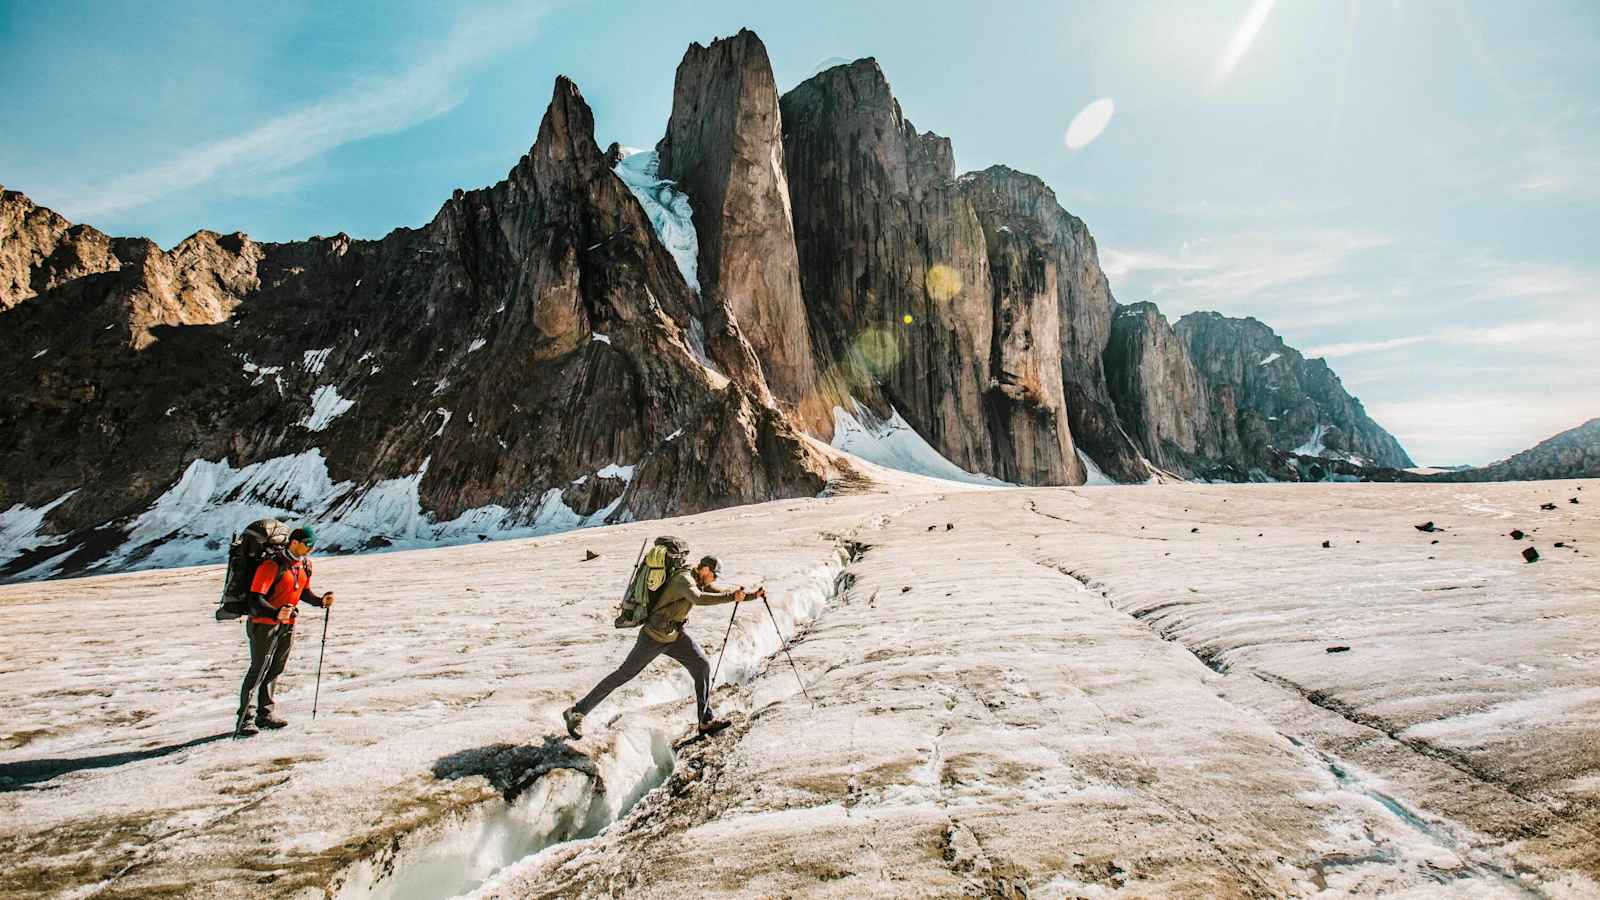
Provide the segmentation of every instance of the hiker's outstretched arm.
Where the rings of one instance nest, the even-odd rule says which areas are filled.
[[[740,593],[738,589],[726,591],[704,590],[692,584],[688,588],[687,593],[693,604],[697,606],[718,605],[733,602],[737,599]]]
[[[325,606],[323,598],[326,594],[318,595],[313,593],[308,585],[307,587],[302,590],[300,597],[301,602],[320,608]]]

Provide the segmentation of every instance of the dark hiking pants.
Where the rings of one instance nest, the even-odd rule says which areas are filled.
[[[254,715],[265,717],[271,714],[275,704],[273,694],[275,683],[284,670],[293,643],[293,626],[266,624],[246,621],[246,632],[250,653],[250,665],[242,684],[240,694],[239,717],[241,721],[252,721]]]
[[[641,628],[635,644],[619,667],[606,677],[574,706],[580,713],[587,714],[612,692],[636,676],[657,656],[664,654],[686,667],[694,681],[698,721],[704,721],[712,717],[709,703],[710,683],[710,664],[700,647],[682,628],[676,640],[666,644],[651,638]]]

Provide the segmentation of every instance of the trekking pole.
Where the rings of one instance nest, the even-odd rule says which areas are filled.
[[[766,597],[763,594],[762,599],[780,639],[783,651],[795,674],[803,693],[814,707],[816,702],[809,694],[789,652],[788,643],[783,636],[774,614]]]
[[[714,687],[717,673],[720,669],[720,666],[737,612],[740,603],[734,603],[728,626],[721,649],[720,648],[716,666],[714,670],[710,684]]]
[[[331,609],[324,609],[324,627],[321,642],[321,648],[316,678],[316,688],[314,694],[314,700],[312,717],[313,721],[316,716],[318,702],[320,695],[320,680],[325,653],[328,627],[328,620],[331,615]]]

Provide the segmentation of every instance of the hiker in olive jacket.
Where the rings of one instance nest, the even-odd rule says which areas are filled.
[[[620,666],[573,706],[562,712],[569,734],[575,739],[580,738],[582,719],[612,692],[636,676],[656,657],[665,654],[685,667],[693,678],[696,698],[698,730],[703,733],[716,732],[729,723],[714,716],[709,702],[711,673],[709,661],[697,643],[683,629],[692,607],[744,602],[766,596],[764,588],[747,593],[742,586],[730,591],[719,591],[712,588],[720,564],[715,557],[705,556],[694,569],[680,570],[669,577],[639,634],[635,644]]]

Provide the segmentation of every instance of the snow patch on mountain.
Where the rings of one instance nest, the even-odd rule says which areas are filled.
[[[947,480],[987,486],[1011,486],[1005,482],[986,474],[966,471],[944,457],[923,439],[897,411],[892,409],[889,419],[882,419],[852,399],[853,413],[835,405],[833,447],[884,467]]]
[[[1316,427],[1311,437],[1303,444],[1295,448],[1292,452],[1299,455],[1312,456],[1321,456],[1326,449],[1323,443],[1323,438],[1327,430],[1327,426],[1319,423]]]
[[[426,459],[416,472],[366,485],[332,480],[320,448],[234,468],[229,460],[194,460],[172,486],[128,525],[126,539],[111,553],[89,565],[90,571],[120,571],[213,564],[223,560],[229,539],[249,523],[267,516],[291,522],[316,522],[320,538],[319,550],[334,552],[379,549],[412,549],[494,539],[535,537],[605,523],[621,506],[622,496],[588,516],[576,512],[564,502],[560,488],[548,489],[513,508],[496,504],[470,509],[442,523],[422,510],[419,491],[432,459]],[[38,509],[17,506],[0,514],[0,564],[33,549],[63,542],[65,536],[39,537],[36,533],[46,513],[70,497],[71,492]],[[611,464],[594,474],[630,482],[636,466]],[[51,558],[35,571],[58,568],[74,550]]]
[[[303,355],[303,368],[312,375],[320,374],[333,348],[329,347],[316,350],[305,351]]]
[[[1079,448],[1076,452],[1087,473],[1085,486],[1093,486],[1116,485],[1116,482],[1104,474],[1091,458]]]
[[[354,406],[355,400],[343,398],[334,386],[322,385],[311,396],[312,408],[305,417],[300,420],[298,424],[310,431],[317,432],[324,430],[332,421],[342,415]]]
[[[692,220],[692,208],[687,194],[677,188],[674,182],[658,178],[659,159],[654,151],[641,151],[627,154],[613,170],[639,201],[661,242],[672,255],[688,285],[698,293],[700,289],[697,272],[698,238]]]
[[[4,511],[0,511],[0,566],[27,552],[60,543],[65,538],[61,536],[42,536],[37,533],[46,515],[75,494],[74,489],[37,508],[29,507],[19,503]]]

